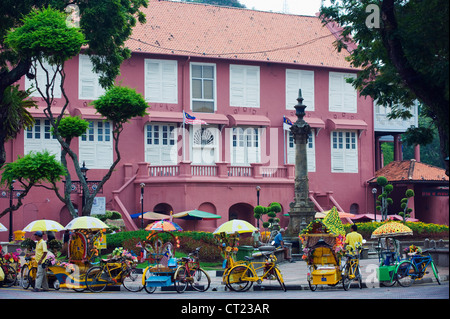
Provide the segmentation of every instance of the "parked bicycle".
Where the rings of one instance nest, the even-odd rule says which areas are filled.
[[[403,260],[400,262],[396,268],[396,279],[399,284],[404,287],[409,287],[417,280],[423,279],[424,275],[428,274],[427,269],[429,265],[431,268],[438,284],[441,284],[439,273],[437,268],[428,250],[421,253],[411,255],[409,259]]]
[[[262,262],[252,262],[253,257],[245,257],[247,264],[245,265],[237,265],[230,269],[227,279],[227,285],[232,290],[241,292],[249,290],[252,286],[254,282],[261,284],[263,280],[277,280],[283,291],[287,290],[281,273],[276,263],[277,259],[273,253],[263,253],[266,260]],[[261,272],[261,276],[257,274]]]
[[[187,285],[184,283],[189,283],[194,290],[201,292],[203,292],[209,289],[211,281],[210,276],[200,267],[198,255],[201,248],[202,247],[198,247],[194,252],[189,254],[188,257],[182,257],[176,270],[174,276],[180,284],[175,285],[178,292],[182,292],[186,289]]]
[[[144,288],[136,270],[126,258],[121,257],[114,260],[101,260],[100,266],[91,267],[86,274],[86,285],[89,290],[93,292],[101,292],[109,285],[122,285],[127,290],[133,292],[139,292]]]
[[[362,289],[362,278],[359,261],[360,261],[360,257],[361,247],[357,246],[355,250],[351,247],[351,249],[345,256],[347,259],[344,268],[342,278],[343,287],[346,292],[350,288],[352,281],[357,281],[360,289]]]

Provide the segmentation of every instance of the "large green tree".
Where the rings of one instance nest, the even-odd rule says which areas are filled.
[[[110,88],[100,100],[105,98],[109,101],[114,101],[114,106],[108,105],[98,108],[98,112],[113,123],[113,137],[115,146],[116,158],[107,173],[100,182],[96,190],[90,192],[86,181],[81,171],[77,155],[70,147],[71,140],[86,131],[86,121],[80,119],[62,118],[69,102],[64,88],[65,76],[64,65],[67,60],[77,55],[86,40],[84,34],[80,29],[67,22],[67,15],[53,8],[49,7],[42,9],[33,9],[22,21],[22,25],[7,32],[4,44],[22,60],[30,60],[35,75],[39,64],[42,69],[46,79],[45,83],[39,83],[36,79],[35,86],[47,105],[44,111],[46,117],[52,126],[52,132],[62,146],[61,162],[65,168],[65,183],[64,195],[60,194],[57,188],[53,188],[59,197],[67,206],[73,217],[78,216],[70,197],[71,183],[71,177],[68,162],[66,156],[70,158],[83,190],[86,195],[82,215],[89,215],[95,196],[111,175],[121,158],[118,145],[119,136],[123,129],[123,124],[133,117],[144,115],[147,105],[143,97],[132,90],[117,88],[105,85]],[[61,79],[60,87],[65,103],[60,113],[54,115],[52,108],[54,96],[55,79],[59,75]],[[51,66],[52,70],[46,68],[44,61],[48,62]],[[114,94],[118,95],[118,99],[114,99]],[[118,90],[122,94],[117,94]],[[107,71],[98,71],[103,73]],[[105,70],[110,71],[107,67]]]
[[[440,151],[442,158],[448,158],[449,122],[449,0],[330,0],[331,5],[320,10],[324,24],[334,22],[342,27],[342,33],[336,43],[338,50],[347,49],[350,53],[349,60],[354,68],[362,68],[355,80],[349,80],[362,96],[371,96],[378,104],[391,107],[392,111],[390,116],[394,118],[411,116],[409,109],[417,99],[421,103],[423,111],[437,125],[440,142]],[[445,164],[448,172],[448,163]]]
[[[148,0],[97,0],[93,1],[79,0],[1,0],[0,6],[0,124],[9,116],[8,108],[3,98],[5,90],[26,75],[29,75],[32,67],[32,57],[23,55],[10,47],[5,42],[7,32],[23,25],[23,18],[35,9],[44,8],[50,6],[62,12],[69,12],[70,16],[65,19],[80,27],[85,37],[86,45],[86,53],[91,57],[95,71],[100,73],[100,84],[105,88],[111,87],[120,71],[120,66],[123,61],[131,56],[131,52],[124,44],[137,22],[145,23],[145,15],[140,11],[140,7],[147,7]],[[3,132],[3,125],[0,129],[0,167],[4,164],[6,157],[3,145],[9,137]]]

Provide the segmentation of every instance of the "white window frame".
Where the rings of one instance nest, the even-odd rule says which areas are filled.
[[[177,164],[177,125],[174,123],[152,122],[145,125],[145,161],[153,165],[172,165]]]
[[[88,55],[79,54],[79,80],[78,93],[79,99],[84,100],[94,100],[98,98],[105,93],[105,89],[99,85],[99,75],[93,71],[93,65]],[[92,93],[88,94],[84,91],[83,87],[88,87],[92,87]]]
[[[258,108],[260,107],[260,66],[236,65],[230,64],[230,106]],[[255,76],[250,75],[253,72]]]
[[[236,166],[250,166],[251,163],[261,163],[261,151],[262,129],[257,127],[251,126],[238,126],[230,128],[230,150],[231,148],[230,157],[231,165]]]
[[[194,110],[194,102],[208,102],[213,103],[213,107],[212,112],[206,112],[209,113],[214,113],[217,108],[217,97],[216,82],[217,84],[216,64],[210,63],[196,63],[192,62],[194,63],[190,63],[190,107],[193,112],[202,112],[198,110]],[[205,78],[202,73],[202,77],[194,77],[193,68],[194,66],[207,67],[213,67],[213,78]],[[194,86],[193,83],[194,80],[200,80],[202,84],[202,98],[194,98],[193,89]],[[204,85],[205,81],[213,81],[212,88],[212,93],[213,97],[212,99],[204,98]]]
[[[358,173],[358,132],[354,130],[337,130],[330,133],[331,155],[331,172],[341,173]]]
[[[50,121],[44,118],[36,118],[33,127],[27,128],[24,132],[24,155],[28,154],[33,151],[34,152],[41,152],[46,149],[49,153],[56,155],[56,161],[60,161],[61,153],[61,145],[51,132],[51,126]]]
[[[315,137],[316,135],[313,129],[309,136],[307,146],[307,162],[308,172],[316,172],[316,156],[315,143],[316,145]],[[291,131],[285,131],[287,135],[286,141],[287,145],[287,160],[288,164],[295,164],[295,144],[293,136]]]
[[[79,158],[80,162],[85,162],[89,168],[102,169],[109,169],[113,162],[113,140],[112,123],[108,121],[96,120],[89,120],[89,127],[86,132],[79,139]]]
[[[302,96],[304,99],[303,103],[307,106],[307,110],[314,112],[315,108],[314,80],[315,76],[314,71],[300,70],[290,69],[286,69],[286,110],[295,110],[296,100],[298,97],[299,88],[302,90]]]
[[[25,90],[31,89],[33,90],[30,96],[33,97],[42,97],[36,87],[36,82],[37,80],[37,85],[41,91],[45,93],[47,82],[47,75],[46,70],[48,73],[49,80],[50,82],[56,72],[55,67],[51,65],[46,61],[42,61],[43,67],[41,65],[38,61],[32,61],[35,68],[35,75],[36,79],[30,79],[27,77],[25,77]],[[61,74],[56,74],[53,90],[53,98],[61,98],[62,95],[61,90]],[[43,66],[45,69],[44,71]]]
[[[333,72],[329,72],[329,111],[336,112],[357,113],[357,91],[351,84],[346,82],[346,78],[356,78],[356,74],[350,73]]]
[[[144,59],[144,71],[145,91],[144,93],[146,102],[161,103],[178,104],[178,62],[175,60],[149,59]]]
[[[191,125],[189,129],[190,131],[190,139],[191,143],[190,150],[190,156],[192,164],[201,165],[214,165],[219,159],[220,150],[219,146],[220,132],[217,125],[210,125],[206,126],[198,125]],[[212,139],[212,143],[205,143],[205,139],[208,135]],[[211,157],[211,152],[214,154]]]

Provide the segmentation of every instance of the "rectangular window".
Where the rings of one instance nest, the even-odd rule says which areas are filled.
[[[337,172],[358,173],[358,161],[357,138],[357,133],[354,131],[333,131],[331,134],[332,143],[331,144],[331,157],[332,172]]]
[[[99,82],[99,75],[93,71],[93,65],[88,55],[80,55],[79,56],[79,99],[95,100],[106,92],[100,85]]]
[[[153,165],[172,165],[177,163],[177,152],[176,141],[177,137],[176,124],[157,123],[159,124],[146,124],[145,161]]]
[[[104,169],[109,169],[113,162],[113,154],[112,131],[110,122],[96,121],[90,121],[89,126],[85,134],[82,134],[79,145],[79,158],[80,162],[84,161],[89,168]]]
[[[260,107],[260,70],[259,66],[230,65],[230,105],[240,107]]]
[[[299,89],[303,90],[302,91],[302,96],[304,99],[303,103],[307,106],[307,110],[312,111],[315,109],[314,104],[315,99],[314,94],[314,71],[297,70],[287,69],[286,72],[286,109],[291,110],[295,110],[294,106],[298,103],[296,100],[298,97]]]
[[[249,165],[252,163],[259,163],[261,160],[260,156],[261,152],[260,147],[260,129],[253,127],[235,127],[231,129],[232,150],[231,155],[231,159],[232,165]]]
[[[28,154],[32,151],[37,152],[41,152],[46,149],[49,153],[56,155],[56,159],[59,160],[61,152],[61,147],[55,136],[51,133],[51,125],[49,120],[43,119],[35,119],[34,127],[27,128],[25,136],[24,145],[24,154]]]
[[[145,59],[145,97],[146,101],[158,103],[169,103],[174,104],[178,103],[178,90],[177,83],[178,79],[177,74],[178,70],[177,61],[171,60]]]
[[[216,76],[216,68],[215,64],[205,64],[191,63],[191,109],[195,112],[214,113],[216,106],[216,86],[215,82]]]
[[[36,87],[36,82],[39,89],[43,92],[45,97],[46,85],[54,80],[53,87],[53,98],[61,98],[61,77],[59,73],[55,75],[56,71],[56,67],[50,65],[47,61],[43,61],[41,66],[39,62],[35,61],[31,64],[34,66],[29,71],[35,75],[35,79],[30,80],[28,77],[25,77],[25,90],[32,88],[32,92],[29,96],[36,97],[42,97]],[[51,94],[51,91],[48,92]]]
[[[355,74],[347,73],[329,72],[329,111],[342,112],[357,113],[357,91],[351,84],[346,82],[346,79],[350,78],[354,78],[357,76]]]

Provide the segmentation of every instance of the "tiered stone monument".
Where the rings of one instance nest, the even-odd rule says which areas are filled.
[[[290,128],[294,138],[295,146],[295,176],[294,201],[290,205],[290,210],[289,214],[290,218],[288,227],[283,240],[292,243],[293,254],[299,253],[299,241],[298,234],[314,219],[315,211],[314,205],[309,198],[309,188],[307,164],[307,146],[309,135],[311,131],[311,127],[303,118],[305,115],[305,109],[307,106],[303,104],[303,98],[300,88],[297,106],[295,105],[297,120]]]

